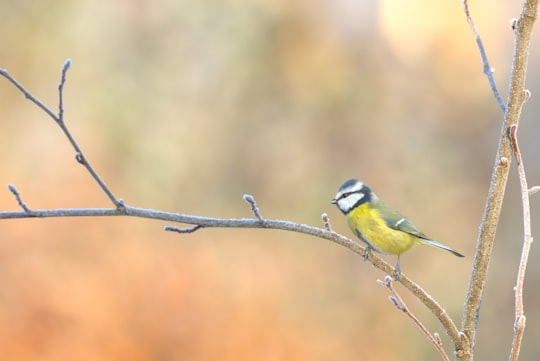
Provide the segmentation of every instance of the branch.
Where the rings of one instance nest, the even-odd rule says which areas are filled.
[[[18,191],[14,185],[10,184],[9,183],[8,188],[13,195],[15,196],[16,200],[19,205],[23,210],[23,211],[28,213],[31,212],[31,211],[26,204],[22,199],[19,192]]]
[[[402,299],[393,286],[393,280],[391,276],[386,276],[383,282],[379,280],[377,282],[382,285],[389,289],[392,294],[389,298],[394,305],[397,309],[403,312],[415,323],[434,346],[440,354],[443,360],[449,361],[449,358],[442,346],[442,341],[437,334],[432,335],[422,323],[418,319],[408,308]]]
[[[530,206],[529,201],[530,191],[527,184],[526,176],[524,167],[516,136],[517,125],[512,125],[509,129],[509,134],[513,150],[517,165],[520,183],[523,213],[524,231],[524,236],[523,247],[518,272],[516,284],[514,288],[515,294],[515,311],[514,338],[512,344],[512,349],[510,355],[510,361],[517,361],[519,354],[526,322],[526,318],[524,314],[523,295],[523,287],[528,258],[533,240],[531,228],[530,211]]]
[[[507,112],[506,111],[506,106],[500,95],[494,79],[493,74],[495,70],[490,66],[486,51],[484,47],[483,42],[478,32],[474,21],[470,14],[470,11],[468,5],[468,0],[463,0],[462,2],[465,14],[468,22],[474,35],[477,46],[480,53],[483,65],[483,72],[488,79],[489,84],[494,96],[495,96],[497,102],[503,113]]]
[[[345,247],[360,255],[364,254],[365,248],[359,244],[335,232],[324,229],[282,220],[250,218],[213,218],[158,211],[149,209],[134,207],[125,204],[120,208],[80,208],[58,209],[30,209],[24,205],[19,193],[14,186],[9,186],[10,190],[15,196],[19,205],[23,208],[23,211],[0,211],[0,220],[7,219],[38,218],[79,217],[100,217],[123,216],[151,219],[193,225],[193,227],[181,228],[166,225],[165,230],[181,233],[191,233],[203,228],[265,228],[296,232],[328,240]],[[369,258],[376,267],[386,272],[391,272],[393,267],[374,255]]]
[[[116,208],[85,208],[55,209],[49,210],[43,209],[33,210],[28,208],[21,198],[19,193],[14,186],[8,187],[24,211],[8,211],[0,212],[0,219],[70,217],[97,217],[124,216],[154,219],[192,225],[193,226],[181,228],[173,226],[167,226],[164,230],[180,233],[192,233],[202,228],[258,228],[275,229],[305,234],[334,242],[362,256],[373,264],[377,268],[388,274],[395,274],[395,269],[383,260],[372,253],[366,254],[366,249],[358,243],[347,238],[331,230],[330,222],[327,215],[323,214],[324,229],[286,221],[263,218],[253,196],[244,194],[244,199],[251,207],[251,211],[256,218],[247,218],[235,219],[202,217],[175,213],[170,213],[147,209],[128,206],[123,200],[116,198],[93,169],[67,127],[64,120],[63,91],[66,79],[66,74],[72,62],[68,59],[62,68],[61,80],[58,86],[59,94],[59,110],[57,115],[29,92],[4,69],[0,69],[0,73],[12,83],[29,99],[48,114],[61,128],[75,150],[75,159],[86,168],[98,185],[114,204]],[[402,285],[419,299],[439,320],[455,345],[460,339],[460,334],[456,326],[443,308],[419,286],[402,273],[398,279]]]
[[[350,239],[330,230],[282,220],[250,218],[233,219],[204,217],[165,212],[148,209],[134,207],[124,204],[123,208],[78,208],[46,210],[45,209],[20,211],[8,211],[0,212],[0,219],[71,217],[100,217],[125,216],[152,219],[193,225],[193,227],[181,228],[166,225],[165,230],[181,233],[191,233],[203,228],[246,228],[253,229],[257,228],[272,229],[295,232],[327,240],[342,246],[362,256],[365,254],[365,247]],[[459,332],[454,323],[443,308],[428,294],[418,285],[402,273],[398,281],[409,291],[419,299],[438,319],[454,343],[458,341],[460,337]],[[392,266],[371,252],[367,259],[377,268],[388,274],[394,274],[395,270]]]
[[[476,331],[479,318],[481,303],[489,265],[491,258],[492,249],[506,186],[512,154],[512,147],[507,136],[509,127],[518,124],[524,102],[527,94],[524,87],[532,29],[538,5],[538,0],[525,0],[520,18],[514,23],[515,43],[510,83],[510,90],[502,128],[500,133],[498,149],[493,171],[485,209],[478,237],[472,272],[467,293],[462,321],[462,340],[456,346],[456,356],[462,360],[471,360],[476,336]],[[466,1],[464,1],[466,16],[470,18]]]
[[[462,336],[455,324],[442,306],[417,284],[401,273],[398,280],[401,284],[418,298],[435,316],[439,321],[452,341],[455,346],[461,341]],[[394,274],[395,270],[390,266],[391,273],[384,271],[388,274]]]
[[[61,72],[61,79],[58,86],[59,96],[59,106],[58,115],[57,115],[38,99],[33,95],[21,84],[14,78],[10,75],[6,69],[0,69],[0,74],[17,87],[22,92],[26,99],[28,99],[48,114],[62,130],[68,139],[75,151],[75,158],[78,163],[84,166],[101,189],[117,208],[123,207],[123,203],[122,200],[116,197],[93,168],[86,158],[80,147],[66,125],[64,121],[63,91],[65,85],[67,72],[72,64],[71,59],[67,59],[65,63],[63,64]]]

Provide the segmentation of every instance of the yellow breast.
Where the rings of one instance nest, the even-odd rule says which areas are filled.
[[[421,243],[418,237],[405,232],[389,228],[376,210],[372,209],[367,203],[360,205],[347,214],[348,224],[352,231],[361,239],[366,242],[376,251],[381,253],[398,255],[408,250],[412,247]]]

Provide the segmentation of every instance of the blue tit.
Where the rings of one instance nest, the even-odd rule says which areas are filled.
[[[381,201],[370,188],[358,180],[350,179],[343,184],[332,201],[346,216],[349,227],[357,237],[367,244],[366,252],[363,259],[367,259],[372,250],[384,254],[398,255],[396,267],[396,277],[400,276],[400,255],[414,246],[420,244],[428,244],[446,250],[459,257],[463,257],[463,255],[451,248],[430,238],[423,233],[408,219]]]

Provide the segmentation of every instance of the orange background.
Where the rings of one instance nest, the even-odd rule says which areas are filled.
[[[59,69],[67,57],[73,60],[65,90],[66,122],[100,175],[115,193],[129,205],[189,214],[222,217],[251,217],[249,207],[241,198],[246,192],[255,196],[263,216],[322,226],[320,215],[327,211],[336,230],[351,237],[343,216],[329,202],[342,182],[354,176],[363,180],[384,200],[414,220],[425,233],[467,255],[463,260],[429,247],[420,247],[402,256],[402,269],[442,304],[458,326],[502,119],[483,72],[480,57],[459,1],[218,1],[24,1],[0,2],[0,68],[6,68],[35,95],[56,111]],[[439,357],[417,328],[388,302],[388,291],[375,283],[385,275],[348,250],[319,239],[276,231],[228,229],[206,229],[185,236],[162,231],[163,222],[123,218],[3,220],[0,224],[0,359],[25,360],[433,360]],[[30,208],[109,207],[109,202],[74,158],[73,151],[56,124],[4,79],[0,82],[0,211],[19,209],[6,184],[15,184]],[[514,286],[523,235],[517,171],[512,169],[482,310],[477,343],[477,359],[493,359],[508,354],[512,338]],[[502,94],[506,98],[513,39],[508,20],[519,15],[519,5],[482,0],[471,4]],[[526,104],[518,133],[530,185],[540,184],[538,103],[539,53],[535,34],[527,82],[533,98]],[[533,244],[525,287],[527,325],[521,360],[537,360],[540,328],[538,248]],[[432,315],[399,286],[411,310],[434,332],[439,332],[451,356],[450,342]],[[532,198],[533,235],[538,233],[538,195]]]

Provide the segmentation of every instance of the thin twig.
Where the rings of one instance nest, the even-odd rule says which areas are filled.
[[[65,83],[67,79],[66,78],[67,72],[70,67],[72,63],[71,59],[68,58],[65,62],[62,67],[61,74],[61,79],[58,85],[59,101],[58,121],[61,123],[65,122],[64,121],[64,115],[63,94],[63,90]]]
[[[523,247],[518,270],[516,285],[514,288],[515,294],[515,312],[514,335],[509,361],[517,361],[519,354],[521,345],[526,322],[526,318],[524,314],[523,293],[523,288],[528,258],[533,240],[531,228],[529,194],[529,189],[527,183],[525,171],[516,135],[517,125],[513,124],[509,129],[509,135],[512,145],[514,155],[516,160],[520,183],[523,213],[524,235]]]
[[[33,95],[21,84],[4,69],[0,69],[0,74],[10,81],[13,84],[22,92],[25,97],[44,111],[58,124],[76,152],[76,160],[85,167],[100,188],[113,203],[116,207],[120,208],[124,206],[123,201],[117,198],[107,186],[91,165],[84,155],[80,147],[66,125],[64,119],[63,91],[66,80],[66,74],[71,65],[71,60],[68,58],[62,67],[61,78],[58,88],[59,92],[59,110],[57,115],[52,111],[43,103]]]
[[[333,231],[332,230],[329,217],[326,212],[321,215],[321,217],[324,223],[324,228],[329,231]]]
[[[244,201],[246,201],[251,206],[251,210],[252,212],[259,221],[264,221],[264,219],[261,214],[259,209],[253,196],[248,194],[244,194],[243,197]]]
[[[433,336],[439,346],[440,344],[441,348],[443,344],[442,341],[442,340],[439,334],[440,333],[434,332]]]
[[[32,95],[25,87],[14,78],[10,75],[7,69],[0,69],[0,75],[4,76],[7,80],[11,82],[15,87],[21,91],[25,97],[25,98],[29,100],[36,105],[46,113],[58,123],[58,119],[56,115],[44,104],[39,100]]]
[[[450,361],[448,356],[442,346],[442,341],[439,336],[435,337],[431,334],[418,318],[410,311],[405,303],[393,286],[393,280],[391,276],[386,276],[384,280],[385,281],[377,280],[377,282],[382,285],[389,289],[392,294],[389,298],[396,308],[406,314],[420,329],[433,345],[440,354],[443,360]]]
[[[31,212],[30,208],[29,208],[23,200],[15,186],[9,183],[8,188],[13,195],[14,195],[19,206],[26,212]]]
[[[184,234],[192,233],[202,228],[203,227],[199,225],[195,225],[195,226],[185,228],[181,228],[172,226],[166,226],[164,227],[164,231],[168,231],[175,232],[179,233]]]
[[[478,32],[474,21],[470,13],[468,4],[468,0],[463,0],[462,2],[464,10],[467,20],[474,35],[477,46],[480,53],[483,65],[483,72],[486,76],[488,80],[490,87],[503,114],[506,112],[506,105],[502,99],[499,92],[494,79],[493,74],[495,70],[490,66],[486,51],[481,38]]]

